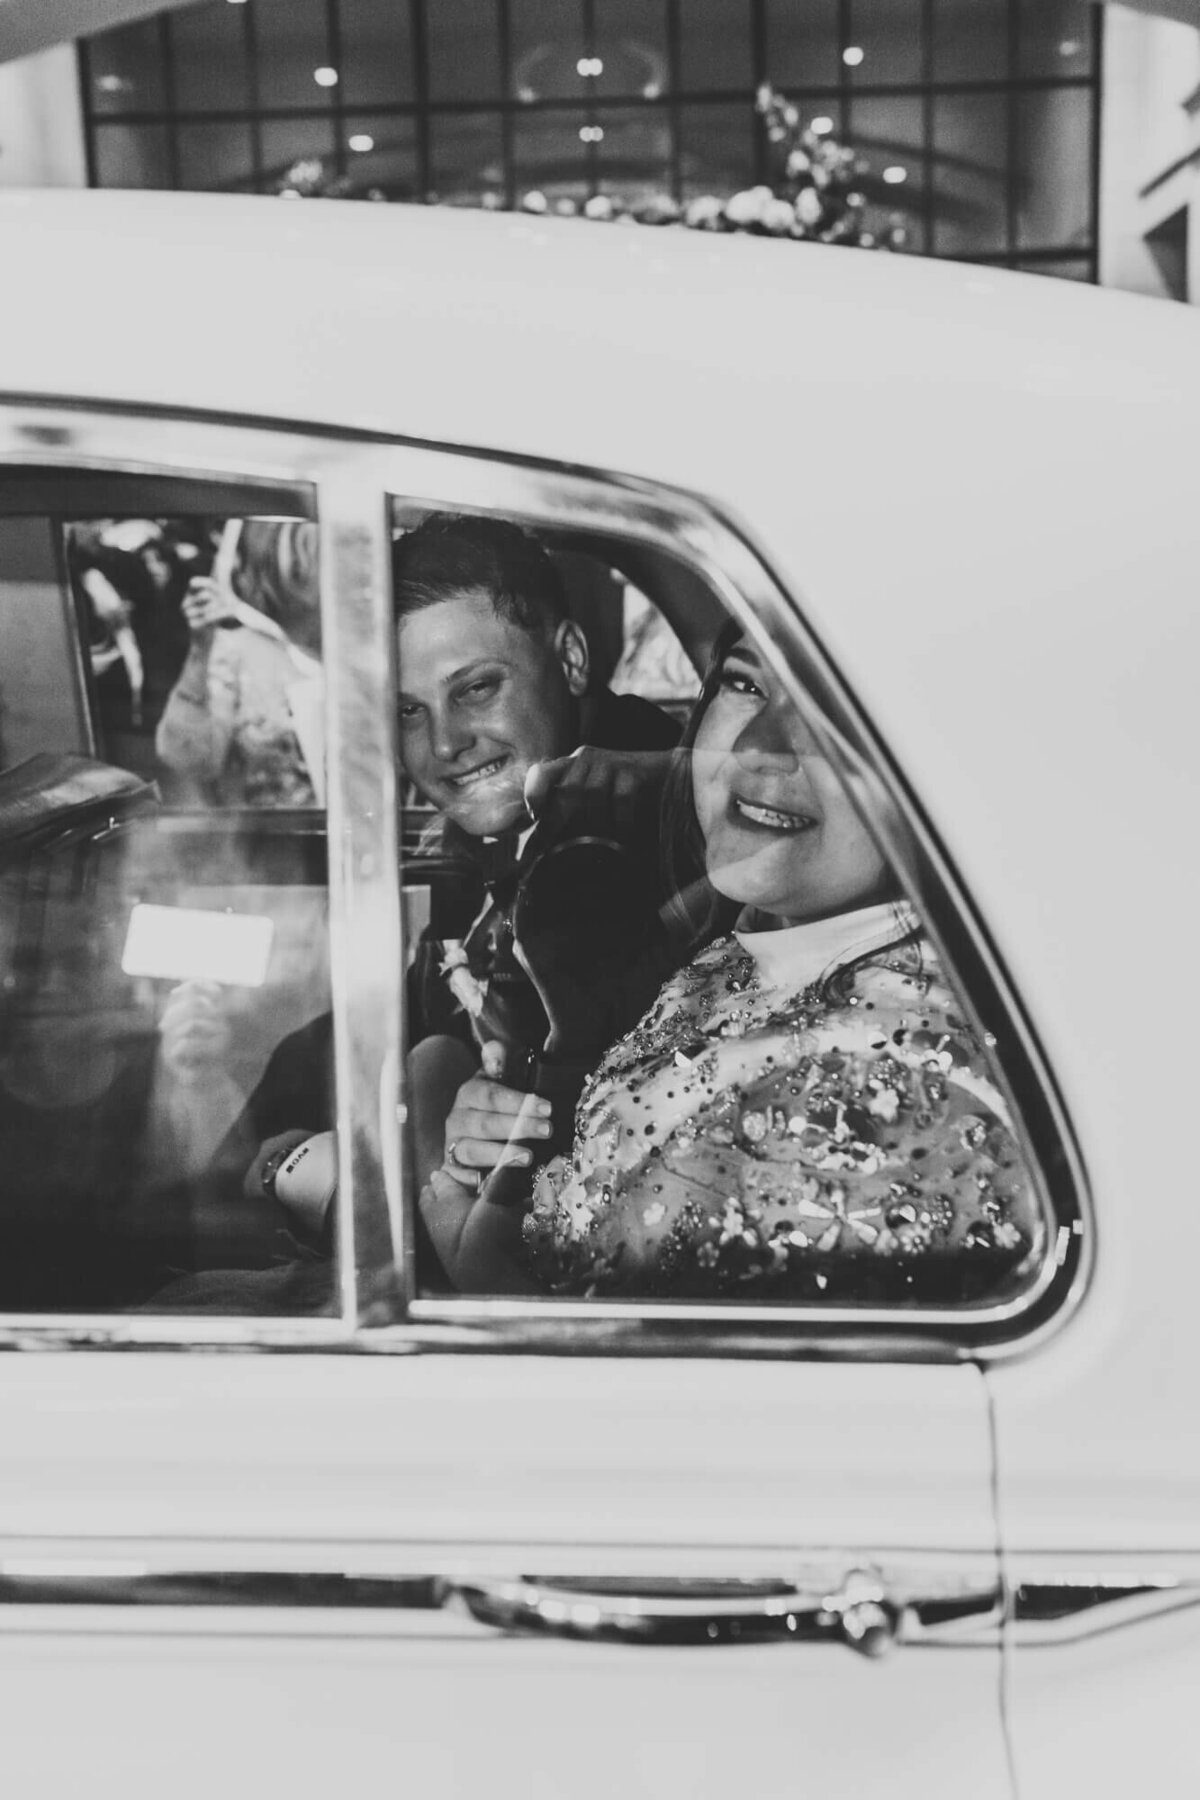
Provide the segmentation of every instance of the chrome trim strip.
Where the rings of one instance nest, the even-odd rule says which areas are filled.
[[[608,1571],[621,1552],[607,1552],[604,1573],[578,1573],[581,1555],[558,1573],[514,1574],[512,1545],[482,1558],[483,1567],[466,1567],[461,1553],[449,1564],[435,1553],[418,1570],[393,1553],[381,1567],[190,1566],[183,1560],[154,1567],[148,1558],[99,1553],[5,1555],[0,1561],[0,1631],[25,1628],[43,1610],[65,1616],[119,1609],[142,1611],[184,1622],[219,1608],[232,1629],[242,1630],[253,1615],[288,1613],[397,1615],[465,1608],[480,1623],[501,1629],[562,1627],[571,1636],[615,1635],[618,1641],[750,1640],[756,1635],[794,1642],[832,1634],[873,1655],[893,1641],[914,1647],[996,1648],[1000,1644],[1000,1584],[987,1559],[964,1558],[955,1570],[889,1560],[867,1561],[844,1552],[777,1561],[788,1574],[614,1574]],[[530,1562],[537,1568],[545,1555],[529,1549]],[[658,1551],[658,1561],[674,1561],[672,1552]]]
[[[1164,1559],[1142,1556],[1057,1559],[1053,1555],[1011,1558],[1006,1579],[1010,1595],[1008,1633],[1015,1648],[1040,1648],[1081,1642],[1200,1606],[1200,1556],[1171,1557],[1172,1567],[1165,1567]]]
[[[391,1070],[394,1095],[402,1059],[399,1002],[403,979],[398,830],[398,780],[391,645],[393,630],[387,507],[371,453],[350,455],[318,483],[323,641],[328,693],[337,698],[327,715],[331,978],[333,997],[340,1196],[353,1196],[353,1204],[338,1206],[338,1270],[343,1314],[364,1323],[378,1307],[381,1320],[394,1316],[396,1260],[405,1227],[383,1159],[384,1074]]]

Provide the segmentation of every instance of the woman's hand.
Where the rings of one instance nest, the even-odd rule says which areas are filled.
[[[421,1210],[437,1255],[452,1284],[461,1292],[529,1292],[534,1286],[520,1264],[522,1208],[492,1204],[486,1197],[486,1178],[499,1166],[531,1167],[534,1154],[521,1140],[549,1138],[551,1102],[501,1083],[495,1075],[503,1063],[503,1045],[489,1042],[481,1052],[483,1069],[460,1085],[445,1122],[445,1155],[441,1167],[434,1169],[420,1195]]]
[[[225,621],[234,616],[229,596],[225,589],[212,577],[196,576],[190,581],[182,603],[182,613],[194,641],[209,644],[216,629]]]
[[[420,1195],[419,1206],[433,1246],[452,1286],[459,1292],[503,1294],[522,1294],[540,1291],[522,1262],[522,1208],[492,1204],[485,1195],[475,1196],[444,1167],[434,1171]]]

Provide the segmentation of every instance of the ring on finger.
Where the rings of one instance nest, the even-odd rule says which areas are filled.
[[[446,1147],[445,1164],[453,1179],[466,1187],[474,1182],[474,1191],[477,1196],[482,1189],[485,1172],[481,1169],[474,1169],[460,1162],[456,1153],[458,1140],[452,1140]]]

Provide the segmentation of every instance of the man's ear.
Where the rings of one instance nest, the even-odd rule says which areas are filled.
[[[586,638],[581,628],[574,620],[564,619],[556,629],[554,639],[555,652],[565,675],[569,690],[574,697],[582,698],[587,691],[589,671],[589,651]]]

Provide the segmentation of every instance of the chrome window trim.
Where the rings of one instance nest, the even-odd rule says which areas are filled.
[[[370,1052],[339,1085],[340,1172],[371,1241],[357,1267],[343,1254],[340,1320],[89,1317],[0,1319],[0,1338],[57,1342],[335,1344],[394,1354],[427,1348],[556,1351],[579,1353],[872,1356],[901,1360],[989,1359],[1029,1353],[1073,1314],[1086,1289],[1094,1256],[1094,1227],[1085,1172],[1060,1095],[1000,958],[925,814],[816,634],[741,524],[699,497],[637,479],[473,451],[431,447],[313,428],[49,401],[0,402],[0,466],[13,461],[193,478],[305,482],[315,486],[321,523],[327,656],[337,675],[354,670],[354,688],[340,679],[329,727],[332,745],[373,744],[375,767],[334,754],[329,796],[331,932],[340,943],[333,970],[337,1049],[344,1060],[352,1037]],[[374,638],[386,620],[387,523],[381,499],[391,494],[423,506],[479,511],[636,541],[690,564],[759,643],[784,684],[822,708],[831,752],[862,770],[878,802],[875,828],[971,1006],[1003,1035],[997,1054],[1022,1143],[1057,1235],[1031,1286],[1009,1301],[971,1308],[825,1308],[786,1304],[590,1302],[415,1297],[411,1214],[396,1191],[395,1114],[384,1086],[399,1068],[400,881],[395,856],[395,782],[391,631]],[[350,958],[366,924],[379,936],[371,992]],[[378,645],[375,657],[354,652],[352,620]],[[392,1000],[380,1000],[381,969],[397,983]],[[343,1209],[341,1249],[351,1243],[350,1209]],[[676,1338],[674,1326],[707,1327]]]

